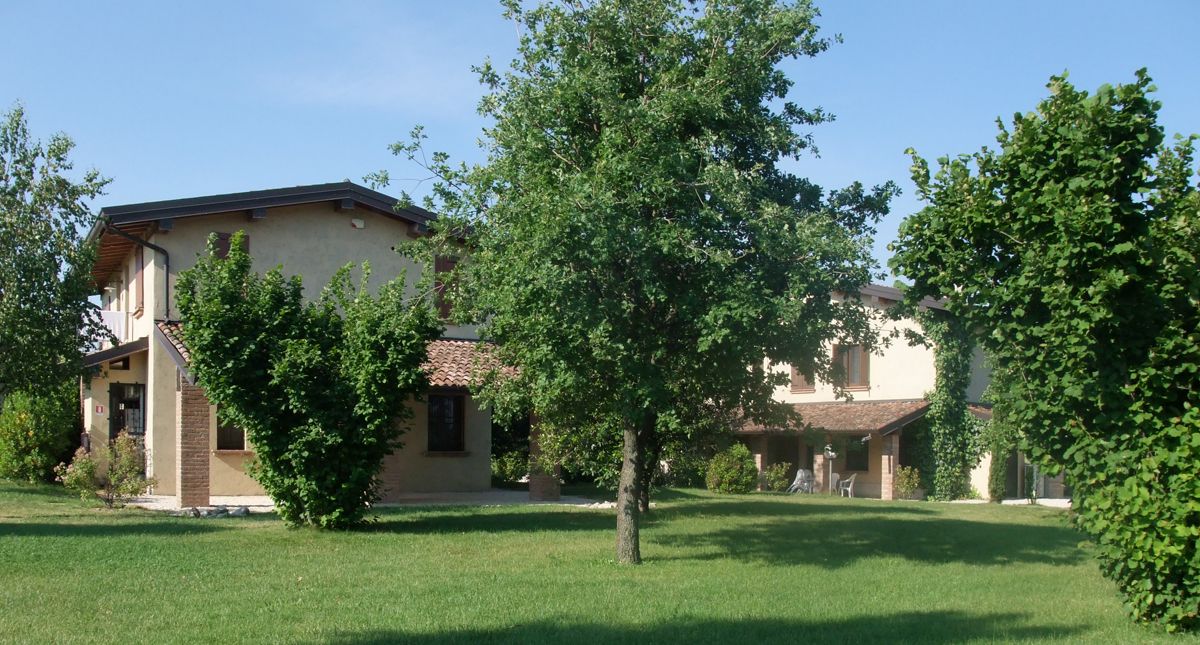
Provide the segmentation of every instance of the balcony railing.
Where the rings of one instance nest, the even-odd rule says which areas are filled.
[[[126,313],[122,311],[112,311],[102,310],[100,313],[102,322],[116,338],[118,343],[123,342],[126,338],[125,332],[126,318]],[[100,349],[106,349],[114,345],[106,339],[100,342]]]

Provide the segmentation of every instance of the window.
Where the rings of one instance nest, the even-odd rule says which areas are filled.
[[[835,364],[840,365],[843,379],[842,386],[848,389],[869,389],[869,353],[860,345],[834,345],[833,356]]]
[[[814,392],[815,388],[813,384],[810,376],[803,373],[793,366],[791,369],[791,378],[790,389],[792,393]]]
[[[235,426],[222,418],[219,412],[217,418],[217,444],[216,449],[219,451],[242,451],[246,450],[245,434],[244,430]]]
[[[220,232],[215,232],[216,240],[216,256],[221,259],[226,259],[229,253],[232,234]],[[243,234],[243,250],[249,252],[250,236]]]
[[[844,468],[848,471],[853,471],[864,472],[869,471],[869,445],[855,438],[848,443],[845,455],[846,463]]]
[[[464,405],[465,397],[461,395],[428,395],[428,452],[465,452],[464,425]]]
[[[441,318],[448,319],[451,313],[451,308],[450,303],[445,296],[447,289],[453,286],[445,282],[441,276],[445,274],[453,272],[457,264],[457,260],[453,258],[444,256],[439,256],[435,258],[435,282],[436,304]]]

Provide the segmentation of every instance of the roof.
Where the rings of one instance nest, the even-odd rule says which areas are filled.
[[[863,286],[859,291],[860,296],[874,296],[886,300],[896,302],[902,301],[905,297],[904,292],[897,288],[874,284]],[[919,305],[924,307],[941,310],[945,310],[945,302],[926,297],[920,301]]]
[[[142,338],[134,341],[91,353],[84,356],[83,363],[85,367],[90,367],[116,360],[144,351],[148,349],[148,338]]]
[[[889,434],[924,416],[928,409],[929,401],[922,399],[906,400],[870,401],[842,401],[793,404],[794,409],[800,415],[802,423],[815,429],[838,433],[874,433]],[[748,424],[738,432],[748,434],[764,433],[772,430],[755,424]]]
[[[469,387],[476,368],[486,368],[493,364],[489,344],[481,341],[464,339],[437,339],[430,342],[427,347],[428,359],[423,366],[432,388],[464,388]],[[161,334],[173,359],[180,368],[187,370],[190,365],[190,355],[182,339],[182,323],[175,321],[163,322],[156,322],[157,329]]]
[[[98,287],[103,285],[129,254],[135,242],[110,230],[114,229],[144,240],[155,225],[165,220],[243,211],[250,215],[264,209],[304,204],[327,202],[346,208],[361,208],[421,227],[437,216],[415,205],[397,210],[398,199],[348,181],[311,185],[112,206],[101,209],[99,221],[88,234],[88,241],[99,241],[99,252],[91,274]]]
[[[988,421],[993,418],[992,405],[985,403],[968,403],[967,406],[969,412],[981,420]]]

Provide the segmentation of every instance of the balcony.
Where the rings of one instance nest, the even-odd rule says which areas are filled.
[[[126,338],[125,330],[126,326],[126,313],[122,311],[114,311],[102,310],[100,312],[102,324],[116,337],[118,343],[123,342]],[[106,339],[100,341],[99,350],[108,349],[114,345]]]

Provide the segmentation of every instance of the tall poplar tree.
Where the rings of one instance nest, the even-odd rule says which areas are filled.
[[[485,380],[479,392],[501,416],[532,410],[544,438],[571,436],[574,447],[593,445],[602,457],[616,433],[622,446],[618,498],[616,559],[624,564],[640,562],[638,499],[646,483],[647,451],[690,432],[690,418],[707,406],[761,419],[780,412],[771,395],[788,378],[774,363],[789,362],[809,373],[830,375],[829,340],[870,341],[869,315],[851,295],[873,278],[869,239],[895,188],[890,184],[867,191],[859,184],[826,194],[821,188],[778,167],[780,160],[810,151],[807,129],[832,118],[819,108],[807,109],[787,100],[792,84],[780,68],[781,61],[817,55],[830,44],[818,36],[811,4],[762,0],[687,2],[676,0],[570,1],[525,8],[513,0],[503,6],[522,31],[518,56],[504,72],[485,64],[478,70],[489,91],[479,109],[494,121],[482,137],[488,160],[477,167],[451,167],[440,153],[428,165],[440,177],[433,206],[445,215],[435,226],[442,237],[466,241],[455,289],[448,290],[460,317],[482,321],[481,335],[497,342],[500,361],[520,368],[515,374]],[[420,160],[420,130],[411,141],[394,149]]]
[[[33,395],[58,388],[82,371],[81,359],[93,339],[103,333],[96,307],[87,300],[96,291],[90,275],[95,249],[83,240],[96,218],[86,201],[100,195],[108,181],[93,170],[85,172],[79,182],[69,177],[73,166],[68,156],[74,144],[65,134],[56,134],[44,145],[30,136],[23,108],[18,105],[0,118],[0,350],[0,398],[11,390],[23,390]]]

